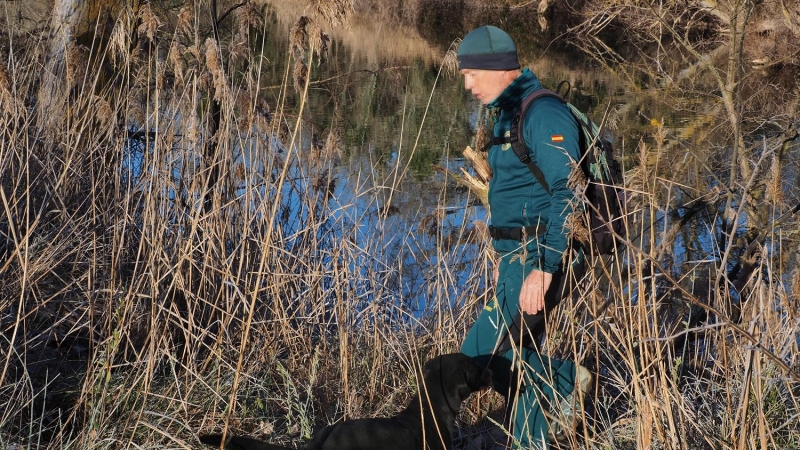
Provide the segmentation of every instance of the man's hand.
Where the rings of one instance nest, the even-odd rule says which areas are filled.
[[[553,274],[537,270],[533,270],[525,279],[522,285],[520,293],[520,306],[523,312],[530,314],[535,314],[544,309],[545,302],[544,297],[551,283]]]

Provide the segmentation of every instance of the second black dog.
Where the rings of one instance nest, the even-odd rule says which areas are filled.
[[[305,449],[312,450],[451,450],[456,417],[463,401],[472,393],[491,385],[491,372],[464,354],[456,353],[435,357],[424,364],[420,392],[400,414],[390,418],[374,418],[347,420],[326,427],[316,432]],[[228,450],[287,450],[287,448],[246,437],[233,437],[226,439],[224,448]],[[220,434],[200,436],[201,442],[219,447],[222,439]]]

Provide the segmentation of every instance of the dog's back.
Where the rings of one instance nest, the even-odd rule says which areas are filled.
[[[314,433],[313,439],[305,445],[304,450],[419,450],[423,448],[423,438],[419,418],[414,416],[402,414],[396,417],[386,418],[354,419],[327,426]],[[226,439],[224,450],[294,450],[287,447],[272,444],[248,437],[231,436]],[[200,436],[200,441],[205,444],[219,447],[223,437],[218,434]],[[436,449],[440,446],[428,446]]]
[[[287,447],[280,446],[261,441],[253,438],[238,436],[231,436],[226,439],[224,448],[227,450],[294,450]],[[199,439],[202,443],[219,448],[222,442],[222,435],[219,434],[201,435]]]
[[[376,450],[418,450],[422,448],[422,437],[419,416],[401,414],[390,418],[368,418],[348,420],[325,427],[315,434],[313,438],[305,448],[309,450]]]

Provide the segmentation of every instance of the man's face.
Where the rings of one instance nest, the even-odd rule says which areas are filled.
[[[500,95],[505,89],[516,77],[519,73],[519,70],[508,71],[504,70],[463,69],[462,69],[459,72],[464,76],[465,88],[468,90],[485,105],[490,103]]]

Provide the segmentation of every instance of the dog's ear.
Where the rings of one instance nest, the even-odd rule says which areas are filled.
[[[470,385],[466,381],[460,382],[457,388],[457,392],[458,398],[457,400],[459,404],[468,398],[474,391]]]
[[[479,391],[492,385],[492,372],[487,368],[481,366],[471,359],[460,369],[463,377],[458,387],[458,393],[461,401],[464,401],[471,393]]]
[[[478,383],[479,387],[479,390],[493,386],[493,373],[489,368],[483,367],[480,373],[480,378]]]
[[[478,391],[491,386],[492,384],[492,371],[483,365],[473,359],[469,359],[464,364],[465,380],[473,392]]]
[[[421,375],[421,379],[426,381],[435,379],[435,377],[440,377],[442,370],[442,362],[444,358],[440,356],[425,362],[420,373],[417,375]]]

